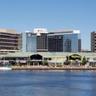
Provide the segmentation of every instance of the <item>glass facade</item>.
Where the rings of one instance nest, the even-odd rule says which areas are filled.
[[[36,46],[38,45],[36,45],[37,41],[36,38],[37,40],[36,34],[30,32],[28,33],[23,32],[25,33],[22,33],[22,51],[25,52],[36,52],[37,50]]]
[[[51,52],[80,52],[81,48],[81,43],[80,34],[78,33],[81,33],[77,30],[73,30],[69,31],[65,31],[57,32],[52,32],[51,34],[51,31],[48,35],[48,51]]]
[[[66,52],[78,52],[78,34],[64,34],[63,37],[63,51]]]
[[[48,51],[51,52],[62,52],[63,50],[63,36],[61,35],[58,35],[54,36],[48,36]]]

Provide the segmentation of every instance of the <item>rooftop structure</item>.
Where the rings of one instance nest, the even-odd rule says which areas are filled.
[[[47,29],[43,28],[35,28],[33,31],[33,33],[37,33],[35,34],[40,35],[42,33],[48,33]]]

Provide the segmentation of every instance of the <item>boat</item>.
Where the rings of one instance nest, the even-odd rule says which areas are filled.
[[[12,68],[10,67],[0,67],[0,71],[5,70],[12,70]]]

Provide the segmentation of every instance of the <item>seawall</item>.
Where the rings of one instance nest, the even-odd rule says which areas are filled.
[[[29,66],[27,67],[28,66],[24,67],[26,66],[22,67],[17,66],[19,67],[12,67],[12,70],[96,70],[96,67],[33,67]]]

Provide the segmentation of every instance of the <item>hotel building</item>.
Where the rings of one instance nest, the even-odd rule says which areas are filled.
[[[80,31],[78,30],[67,30],[57,31],[53,31],[48,33],[48,31],[46,29],[42,28],[37,28],[32,31],[34,32],[23,32],[22,35],[22,51],[25,52],[80,52],[81,50],[81,46]]]

